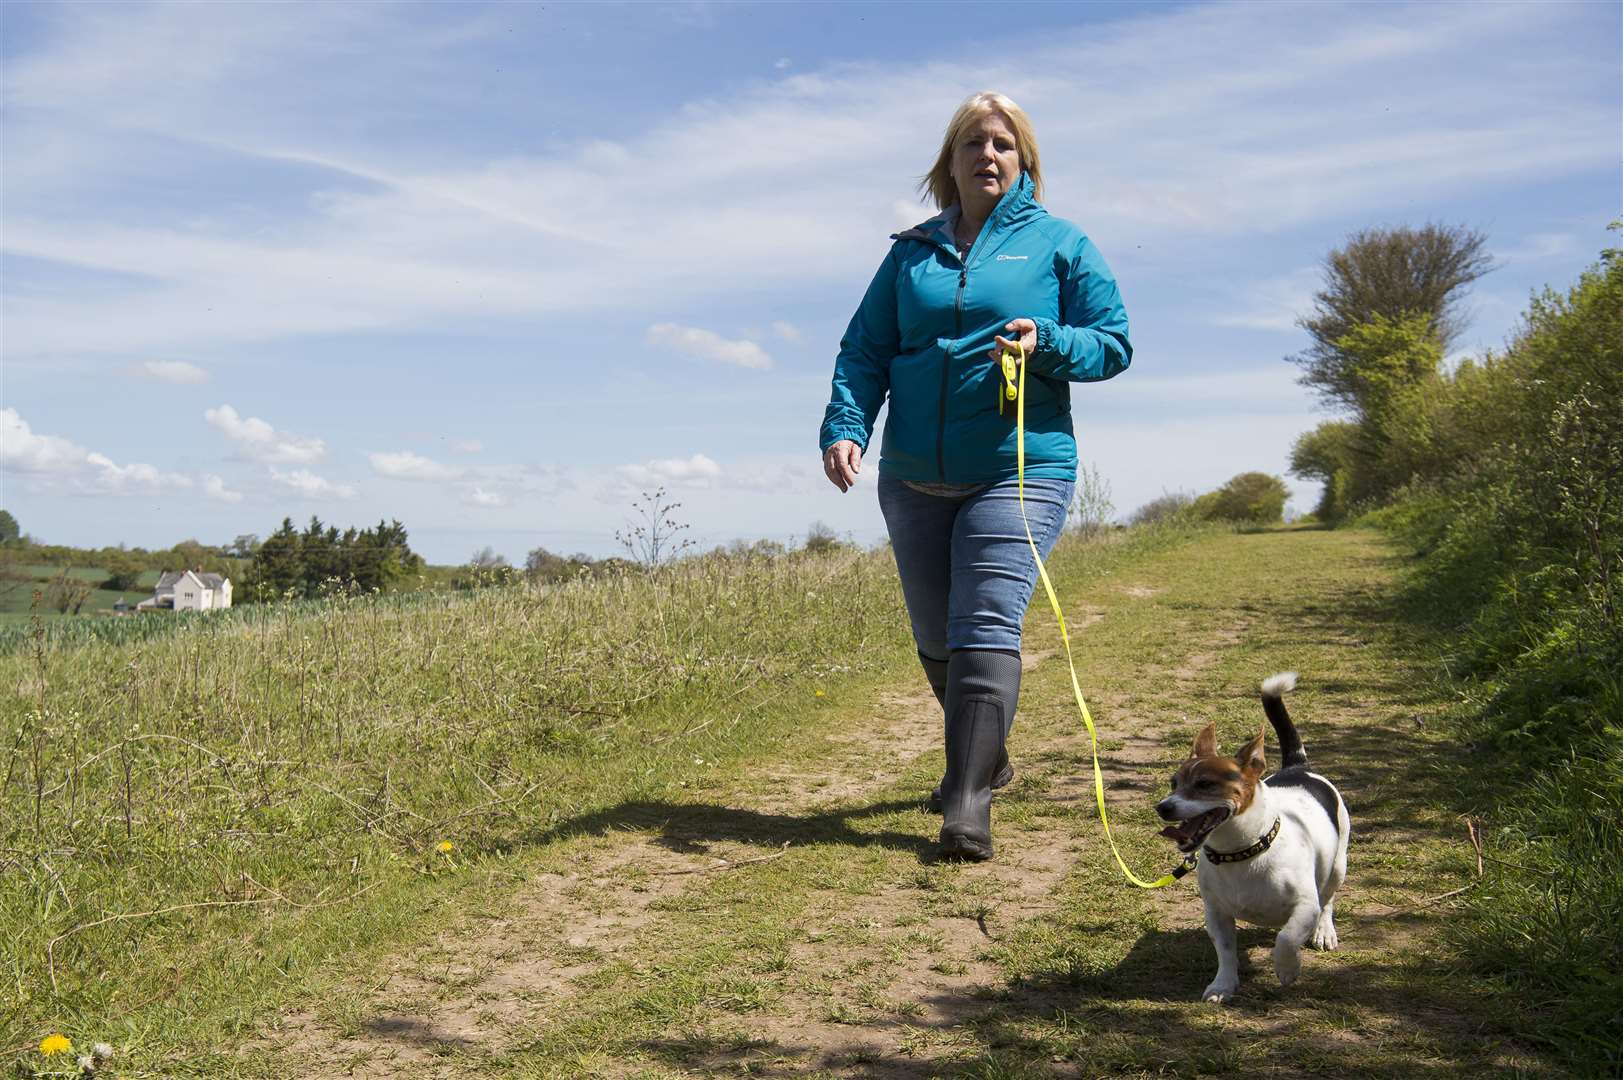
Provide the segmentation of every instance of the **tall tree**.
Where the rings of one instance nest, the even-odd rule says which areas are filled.
[[[291,589],[302,594],[304,574],[300,535],[289,518],[284,518],[281,527],[264,540],[256,550],[246,583],[245,595],[253,600],[266,601],[278,599]]]
[[[7,543],[18,540],[20,536],[20,528],[14,516],[8,510],[0,509],[0,543]]]
[[[1486,235],[1465,227],[1428,224],[1419,228],[1403,227],[1367,229],[1351,235],[1344,246],[1329,253],[1325,260],[1323,288],[1315,294],[1313,312],[1298,321],[1313,339],[1307,349],[1286,359],[1302,368],[1300,382],[1316,390],[1325,403],[1363,416],[1368,386],[1358,352],[1347,347],[1346,339],[1361,327],[1379,320],[1400,324],[1421,316],[1427,319],[1440,356],[1463,329],[1462,289],[1495,268],[1485,249]]]

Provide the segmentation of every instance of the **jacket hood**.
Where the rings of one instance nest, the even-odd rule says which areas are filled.
[[[1035,198],[1033,183],[1028,173],[1023,170],[1017,181],[1000,198],[987,220],[985,228],[990,234],[1007,230],[1048,213]],[[890,236],[894,240],[914,239],[953,248],[951,227],[961,214],[961,205],[955,203],[932,217],[910,228]]]

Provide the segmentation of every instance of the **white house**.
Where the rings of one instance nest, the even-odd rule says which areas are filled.
[[[231,604],[232,587],[229,579],[217,574],[184,570],[163,572],[154,588],[154,595],[138,604],[137,610],[168,608],[176,610],[212,610],[229,608]]]

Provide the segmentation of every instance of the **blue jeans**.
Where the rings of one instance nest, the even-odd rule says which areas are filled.
[[[1036,567],[1022,522],[1016,482],[1013,478],[983,486],[959,498],[920,493],[881,471],[876,489],[891,541],[918,650],[921,656],[943,662],[954,649],[990,649],[1019,652],[1023,619],[1037,578]],[[1062,530],[1074,488],[1072,480],[1026,479],[1025,502],[1033,539],[1046,559]]]

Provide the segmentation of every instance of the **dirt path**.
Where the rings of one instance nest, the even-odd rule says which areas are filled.
[[[1368,534],[1297,532],[1228,537],[1161,555],[1083,589],[1060,588],[1079,630],[1077,668],[1102,728],[1108,798],[1124,852],[1140,874],[1159,873],[1174,861],[1148,810],[1198,725],[1215,717],[1227,747],[1257,728],[1256,682],[1285,667],[1303,673],[1293,707],[1316,765],[1340,781],[1355,818],[1350,878],[1339,905],[1343,950],[1309,956],[1298,985],[1282,991],[1272,979],[1267,933],[1241,933],[1249,964],[1240,1001],[1225,1009],[1194,1002],[1213,966],[1192,882],[1149,894],[1122,886],[1094,817],[1085,738],[1069,700],[1067,671],[1044,612],[1028,624],[1026,688],[1011,750],[1019,776],[996,802],[997,859],[984,865],[939,864],[933,855],[936,820],[921,803],[940,767],[940,712],[921,679],[875,698],[772,759],[676,802],[630,802],[554,830],[540,870],[491,910],[459,915],[430,947],[397,959],[385,977],[289,1016],[250,1046],[244,1069],[261,1075],[386,1077],[523,1076],[1073,1076],[1208,1073],[1434,1076],[1540,1070],[1536,1056],[1495,1036],[1490,1006],[1446,967],[1445,904],[1423,902],[1467,881],[1466,846],[1429,762],[1451,753],[1424,723],[1440,701],[1382,600],[1392,573],[1385,553]]]

